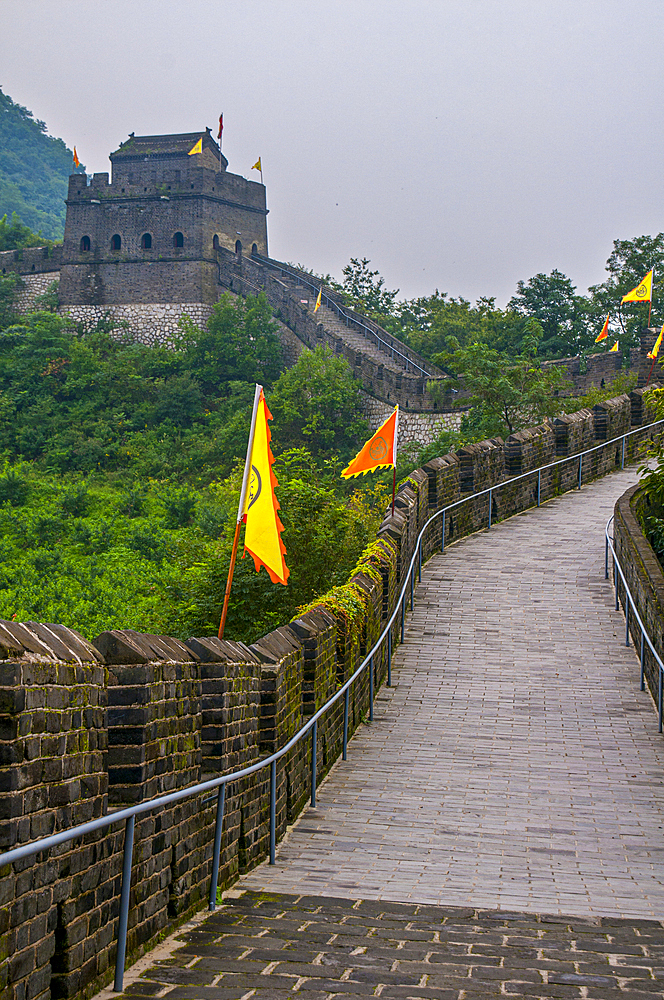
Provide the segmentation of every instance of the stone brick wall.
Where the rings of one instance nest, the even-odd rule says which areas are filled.
[[[637,485],[627,490],[617,502],[614,511],[614,546],[639,614],[660,658],[664,661],[664,573],[658,559],[644,535],[639,522],[639,515],[647,514],[647,498]],[[658,703],[659,678],[659,666],[646,643],[644,666],[647,686],[656,704]],[[636,648],[640,650],[641,634],[636,619],[632,616],[630,634]],[[623,585],[618,574],[614,573],[614,581],[624,610],[626,602]]]

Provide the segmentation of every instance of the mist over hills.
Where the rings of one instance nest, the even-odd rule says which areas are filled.
[[[73,153],[61,139],[48,136],[46,123],[35,118],[31,111],[16,102],[0,88],[0,218],[6,214],[11,221],[12,213],[16,212],[24,225],[50,239],[61,240],[64,231],[68,177],[72,171]]]

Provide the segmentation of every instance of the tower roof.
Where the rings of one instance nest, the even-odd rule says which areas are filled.
[[[169,160],[186,158],[198,140],[202,138],[202,161],[195,164],[219,170],[220,150],[208,129],[192,133],[143,136],[136,136],[132,133],[126,141],[115,151],[109,155],[112,162],[142,161],[151,159],[160,160]],[[222,153],[221,158],[221,169],[225,170],[228,162]]]

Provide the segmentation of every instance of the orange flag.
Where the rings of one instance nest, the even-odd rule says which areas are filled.
[[[77,154],[76,148],[74,145],[73,156],[73,164],[75,168],[79,167],[80,166],[80,162],[79,158]]]
[[[608,337],[608,326],[609,322],[610,314],[608,314],[602,329],[600,333],[595,340],[595,343],[599,343]]]
[[[252,554],[257,572],[264,565],[272,582],[286,585],[289,574],[284,558],[286,551],[281,535],[283,527],[278,514],[280,507],[275,495],[275,487],[279,485],[272,469],[274,459],[270,447],[271,433],[267,422],[272,418],[261,387],[254,433],[247,461],[250,467],[250,476],[242,513],[246,524],[245,535],[245,550]]]
[[[358,454],[341,473],[343,478],[355,477],[380,468],[396,466],[396,458],[398,434],[398,404],[392,413],[382,425],[366,443]]]

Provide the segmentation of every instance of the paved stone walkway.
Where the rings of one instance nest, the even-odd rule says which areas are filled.
[[[199,925],[181,931],[179,951],[155,963],[125,989],[126,996],[178,1000],[281,1000],[298,996],[305,1000],[364,1000],[372,996],[402,1000],[480,1000],[509,996],[539,998],[589,998],[593,1000],[647,1000],[664,995],[664,932],[659,921],[574,920],[447,907],[249,892]],[[104,1000],[116,995],[104,990]]]
[[[613,588],[603,577],[603,529],[618,496],[637,479],[632,467],[454,544],[426,565],[405,642],[395,655],[394,688],[379,692],[373,726],[364,726],[350,743],[348,763],[338,763],[319,790],[317,809],[306,811],[279,849],[275,867],[263,864],[240,882],[240,887],[291,893],[591,916],[664,917],[664,746],[650,695],[639,691],[638,662],[632,649],[624,647],[624,616],[614,610]]]
[[[396,686],[378,694],[374,725],[364,727],[350,743],[348,763],[338,763],[319,790],[319,808],[307,810],[279,849],[276,867],[263,864],[239,882],[223,907],[206,919],[196,918],[127,975],[125,994],[134,998],[181,1000],[280,1000],[300,994],[307,1000],[350,1000],[376,996],[407,1000],[489,1000],[500,997],[642,1000],[664,996],[664,791],[662,785],[664,746],[650,696],[639,691],[637,658],[624,644],[624,617],[614,611],[612,588],[603,580],[603,528],[617,497],[636,479],[629,469],[458,543],[426,565],[406,643],[398,650],[393,676]],[[106,989],[98,1000],[116,996]]]

